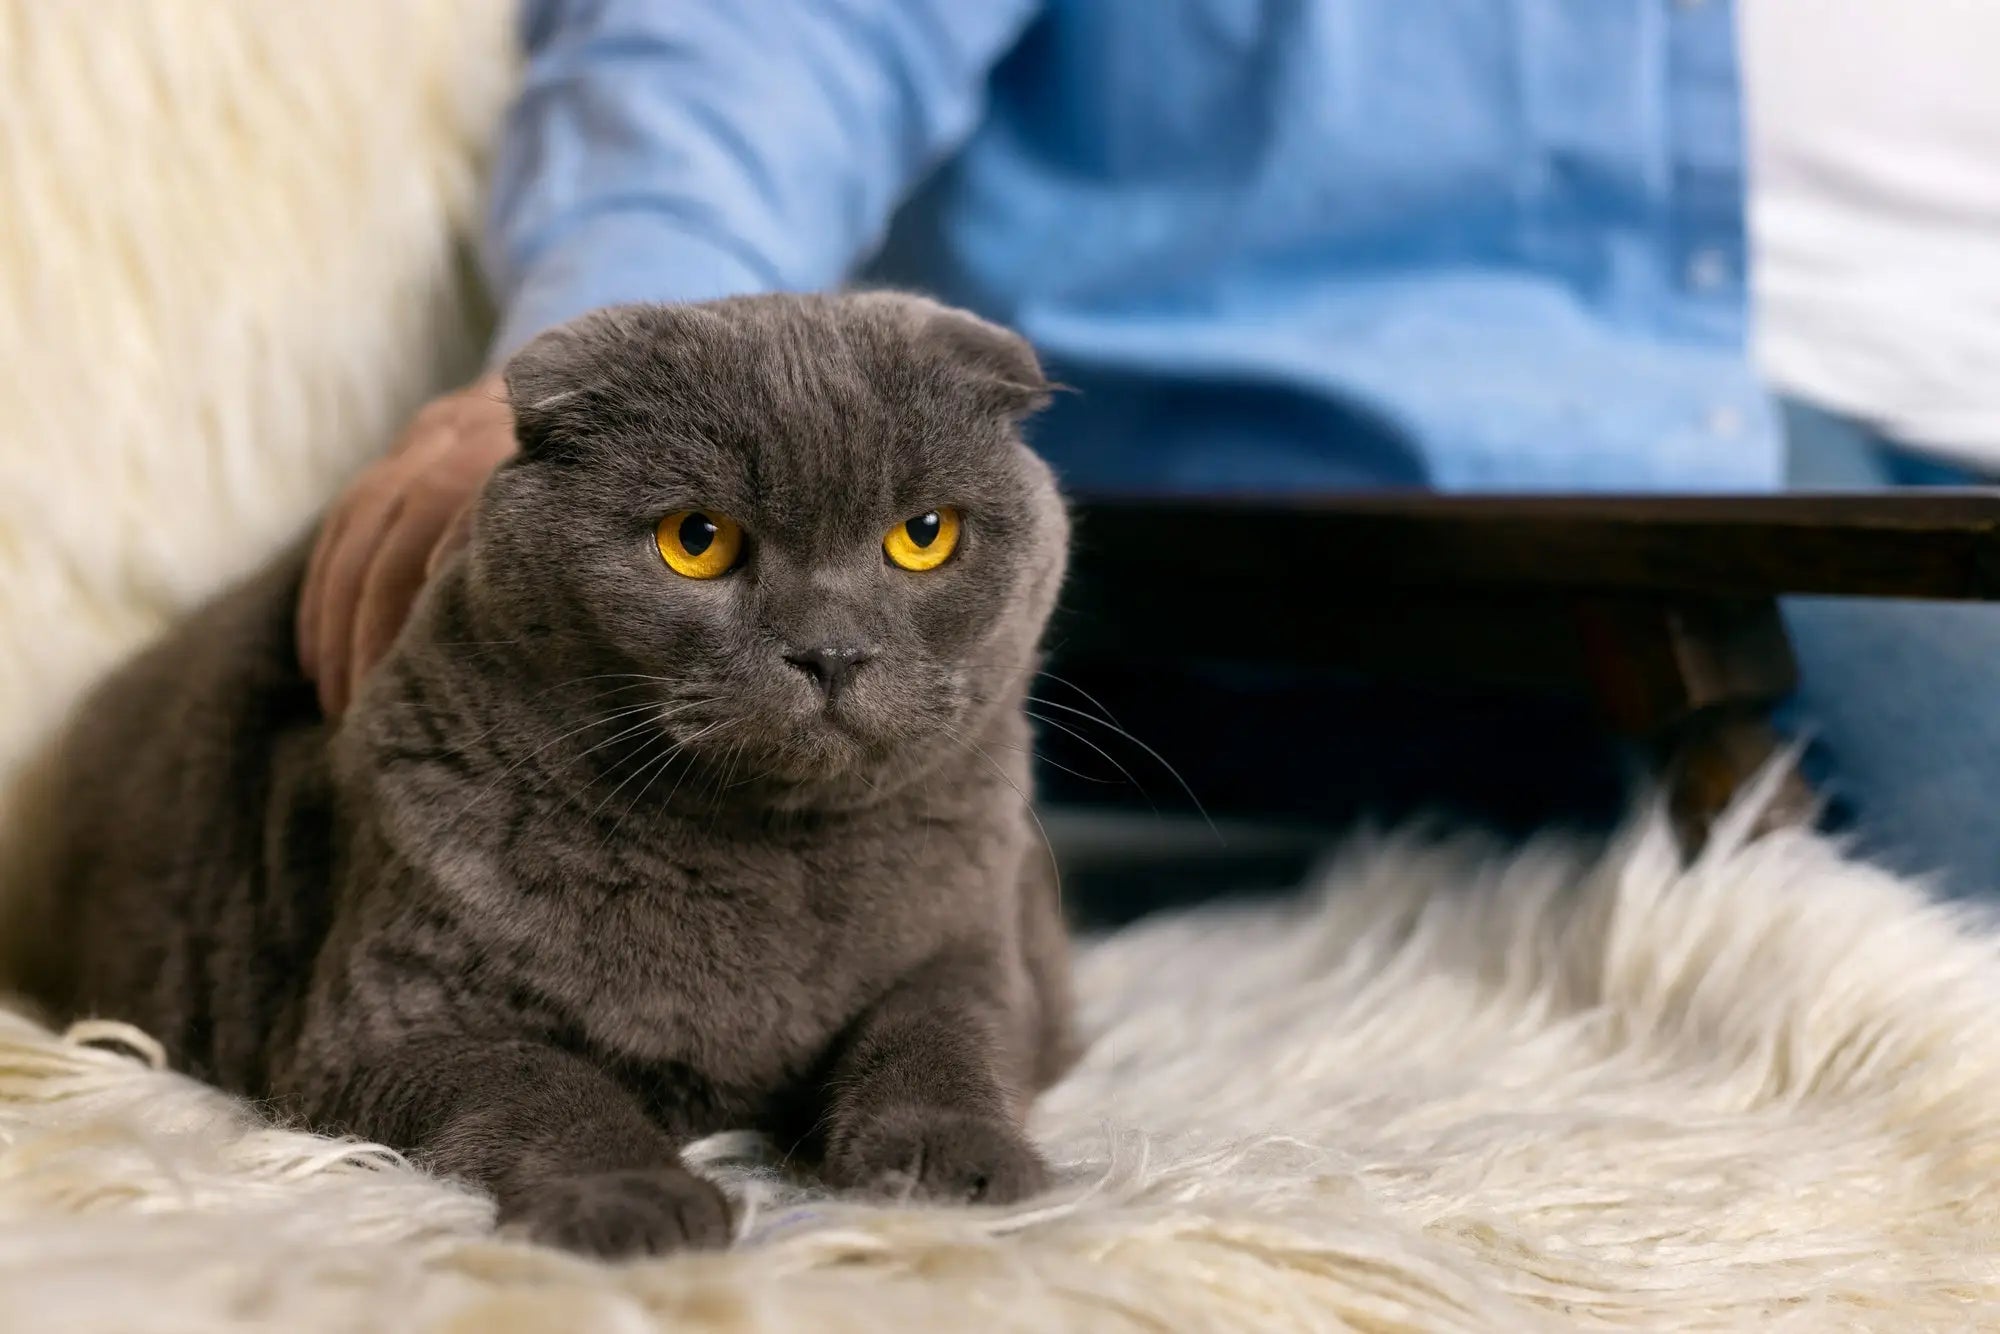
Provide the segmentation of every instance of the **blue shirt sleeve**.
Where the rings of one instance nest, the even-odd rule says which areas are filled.
[[[503,357],[542,329],[602,305],[631,300],[697,300],[756,291],[817,290],[838,284],[880,241],[892,213],[921,175],[963,142],[978,121],[988,74],[1034,15],[1040,0],[528,0],[523,87],[502,129],[486,238],[485,264],[503,315],[494,355]]]

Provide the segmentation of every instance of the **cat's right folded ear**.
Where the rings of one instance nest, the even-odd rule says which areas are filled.
[[[510,357],[501,372],[515,417],[517,441],[524,456],[542,458],[562,455],[574,449],[577,400],[586,393],[591,363],[600,359],[606,343],[602,317],[595,313],[541,332]],[[560,411],[568,403],[573,411]]]
[[[592,442],[634,436],[657,425],[658,407],[676,372],[714,331],[715,316],[702,306],[635,303],[601,308],[540,333],[516,352],[501,370],[516,417],[518,441],[524,456],[562,461],[578,459]]]

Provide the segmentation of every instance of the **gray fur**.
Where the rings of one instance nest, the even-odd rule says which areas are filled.
[[[679,1146],[722,1127],[755,1126],[816,1161],[833,1185],[1005,1202],[1038,1188],[1044,1169],[1020,1130],[1026,1103],[1068,1060],[1067,953],[1047,855],[1025,806],[1030,738],[1021,705],[1066,560],[1067,523],[1049,474],[1015,430],[1047,393],[1031,351],[1007,332],[917,298],[881,294],[614,309],[542,336],[507,369],[524,451],[488,484],[467,550],[442,570],[339,729],[328,729],[294,663],[290,626],[303,563],[297,553],[197,614],[88,701],[61,757],[54,890],[75,965],[51,998],[65,1008],[142,1024],[187,1068],[331,1128],[391,1143],[495,1193],[502,1216],[555,1243],[608,1254],[722,1243],[730,1225],[722,1196],[678,1165]],[[659,516],[697,506],[730,514],[751,534],[746,564],[712,582],[673,575],[652,545]],[[910,575],[884,560],[881,535],[894,523],[946,503],[966,514],[961,548],[941,569]],[[829,645],[870,655],[830,704],[785,654]]]

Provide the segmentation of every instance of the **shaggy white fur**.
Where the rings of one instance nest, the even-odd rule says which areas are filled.
[[[415,404],[477,363],[480,314],[463,245],[476,219],[480,155],[511,82],[513,0],[161,0],[115,4],[0,0],[0,776],[18,764],[83,685],[179,611],[256,564],[300,531],[343,475],[385,447]]]
[[[732,1254],[608,1268],[491,1237],[486,1205],[371,1149],[268,1128],[240,1104],[127,1056],[63,1040],[0,1010],[0,1328],[29,1330],[1211,1329],[2000,1328],[2000,950],[1986,929],[1800,835],[1745,845],[1732,834],[1684,873],[1654,820],[1600,861],[1552,844],[1511,858],[1472,844],[1392,843],[1351,851],[1307,901],[1169,917],[1089,947],[1081,965],[1090,1057],[1038,1110],[1037,1130],[1065,1176],[1056,1196],[1008,1214],[869,1208],[811,1198],[764,1167],[755,1142],[725,1136],[700,1153],[748,1202],[745,1243]],[[385,443],[409,406],[471,365],[481,318],[460,262],[482,143],[508,83],[510,0],[151,0],[148,4],[0,0],[0,789],[85,682],[173,614],[296,532],[338,477]]]
[[[815,1199],[763,1169],[755,1140],[722,1136],[697,1154],[748,1200],[744,1243],[731,1254],[603,1267],[489,1236],[486,1206],[374,1149],[265,1128],[243,1107],[188,1081],[0,1019],[0,1292],[13,1328],[124,1331],[256,1328],[569,1331],[866,1329],[1927,1330],[2000,1325],[2000,947],[1906,885],[1795,834],[1743,846],[1733,832],[1686,872],[1656,820],[1596,862],[1554,844],[1506,858],[1481,845],[1396,842],[1351,851],[1302,902],[1173,915],[1088,947],[1080,979],[1092,1045],[1084,1064],[1040,1105],[1035,1126],[1065,1180],[1055,1196],[1008,1213],[880,1208]]]

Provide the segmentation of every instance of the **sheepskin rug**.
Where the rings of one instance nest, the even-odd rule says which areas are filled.
[[[416,405],[478,365],[485,316],[471,277],[484,151],[513,79],[511,0],[0,0],[0,775],[22,764],[80,688],[180,611],[256,565],[300,531],[347,474],[385,448]]]
[[[486,1201],[416,1171],[385,1149],[271,1127],[253,1109],[151,1064],[145,1035],[105,1024],[56,1035],[0,1007],[0,1329],[29,1331],[1313,1329],[1399,1330],[2000,1328],[2000,951],[1990,927],[1799,833],[1747,841],[1744,814],[1689,868],[1650,812],[1607,851],[1410,838],[1350,847],[1298,899],[1163,916],[1085,946],[1080,965],[1090,1054],[1038,1107],[1034,1129],[1061,1172],[1053,1195],[1007,1213],[875,1207],[826,1199],[777,1172],[754,1137],[720,1136],[694,1154],[742,1199],[743,1237],[732,1253],[604,1267],[495,1235]],[[467,260],[484,150],[511,80],[513,0],[0,0],[0,820],[23,811],[21,774],[78,690],[168,619],[287,540],[423,397],[475,365],[486,320]],[[12,819],[0,855],[27,851],[34,829]]]
[[[755,1139],[720,1136],[694,1153],[746,1202],[742,1242],[729,1254],[601,1266],[492,1236],[485,1202],[418,1173],[382,1149],[268,1128],[246,1106],[143,1063],[144,1037],[99,1027],[60,1040],[22,1020],[0,1020],[0,1321],[19,1330],[785,1331],[790,1330],[1937,1330],[2000,1325],[2000,947],[1968,920],[1802,834],[1745,843],[1732,831],[1685,871],[1663,826],[1649,819],[1596,859],[1555,844],[1507,856],[1471,842],[1388,842],[1351,849],[1298,901],[1168,915],[1088,946],[1081,961],[1089,1056],[1039,1107],[1034,1125],[1063,1179],[1052,1196],[1006,1212],[874,1207],[823,1199],[776,1175]]]

